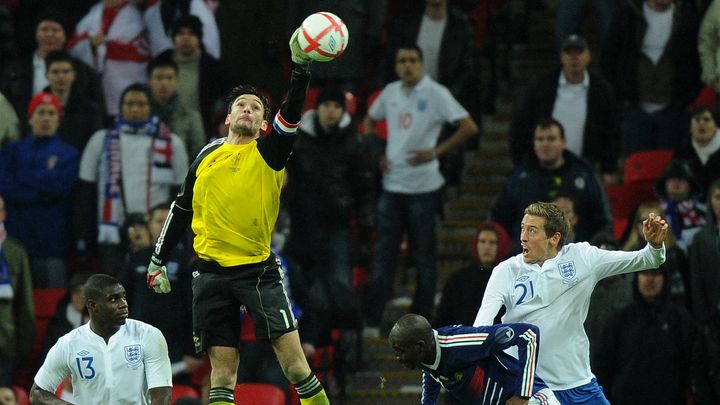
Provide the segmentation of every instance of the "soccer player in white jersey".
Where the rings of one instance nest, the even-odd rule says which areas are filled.
[[[589,366],[589,342],[583,327],[593,289],[599,280],[614,275],[656,268],[665,261],[665,240],[668,230],[667,222],[652,212],[643,223],[643,235],[648,243],[642,250],[631,252],[601,250],[586,243],[564,244],[569,232],[569,223],[558,206],[552,203],[536,202],[526,208],[521,224],[521,237],[522,253],[502,262],[492,272],[474,326],[491,325],[502,304],[507,308],[501,322],[508,323],[522,322],[537,325],[543,338],[543,346],[539,354],[537,373],[553,391],[561,404],[610,405]]]
[[[62,336],[51,349],[36,376],[30,394],[31,404],[68,404],[54,395],[55,389],[66,376],[71,375],[74,401],[77,405],[113,404],[170,404],[172,381],[171,369],[166,341],[157,328],[136,320],[128,319],[128,307],[123,286],[113,277],[97,273],[88,279],[83,290],[91,321]]]

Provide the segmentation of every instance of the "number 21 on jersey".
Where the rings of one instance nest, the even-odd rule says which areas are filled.
[[[533,282],[530,277],[525,275],[525,276],[518,277],[514,286],[514,295],[516,298],[515,305],[521,305],[526,302],[530,301],[535,295],[535,291]]]

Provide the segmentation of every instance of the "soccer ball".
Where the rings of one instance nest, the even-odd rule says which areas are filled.
[[[317,12],[309,16],[302,22],[298,38],[298,42],[303,52],[315,61],[324,62],[332,60],[341,55],[345,50],[347,46],[349,38],[349,34],[346,26],[342,20],[337,16],[328,12]]]

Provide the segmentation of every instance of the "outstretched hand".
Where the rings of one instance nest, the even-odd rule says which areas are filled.
[[[649,213],[648,218],[643,221],[643,235],[646,241],[650,243],[653,248],[660,248],[665,240],[666,239],[669,227],[666,221],[654,213]]]
[[[298,41],[298,37],[300,34],[301,29],[297,28],[292,35],[289,42],[289,46],[291,51],[291,58],[293,62],[297,64],[306,65],[313,61],[312,59],[303,52],[301,47]]]

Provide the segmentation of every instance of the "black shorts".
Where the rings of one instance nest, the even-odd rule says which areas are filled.
[[[244,309],[251,315],[257,339],[273,339],[297,329],[297,320],[294,318],[287,294],[283,286],[284,270],[275,256],[271,255],[269,259],[260,263],[229,267],[222,267],[213,262],[200,261],[192,281],[193,301],[193,335],[196,351],[202,353],[212,346],[238,347],[242,320],[241,310]]]

